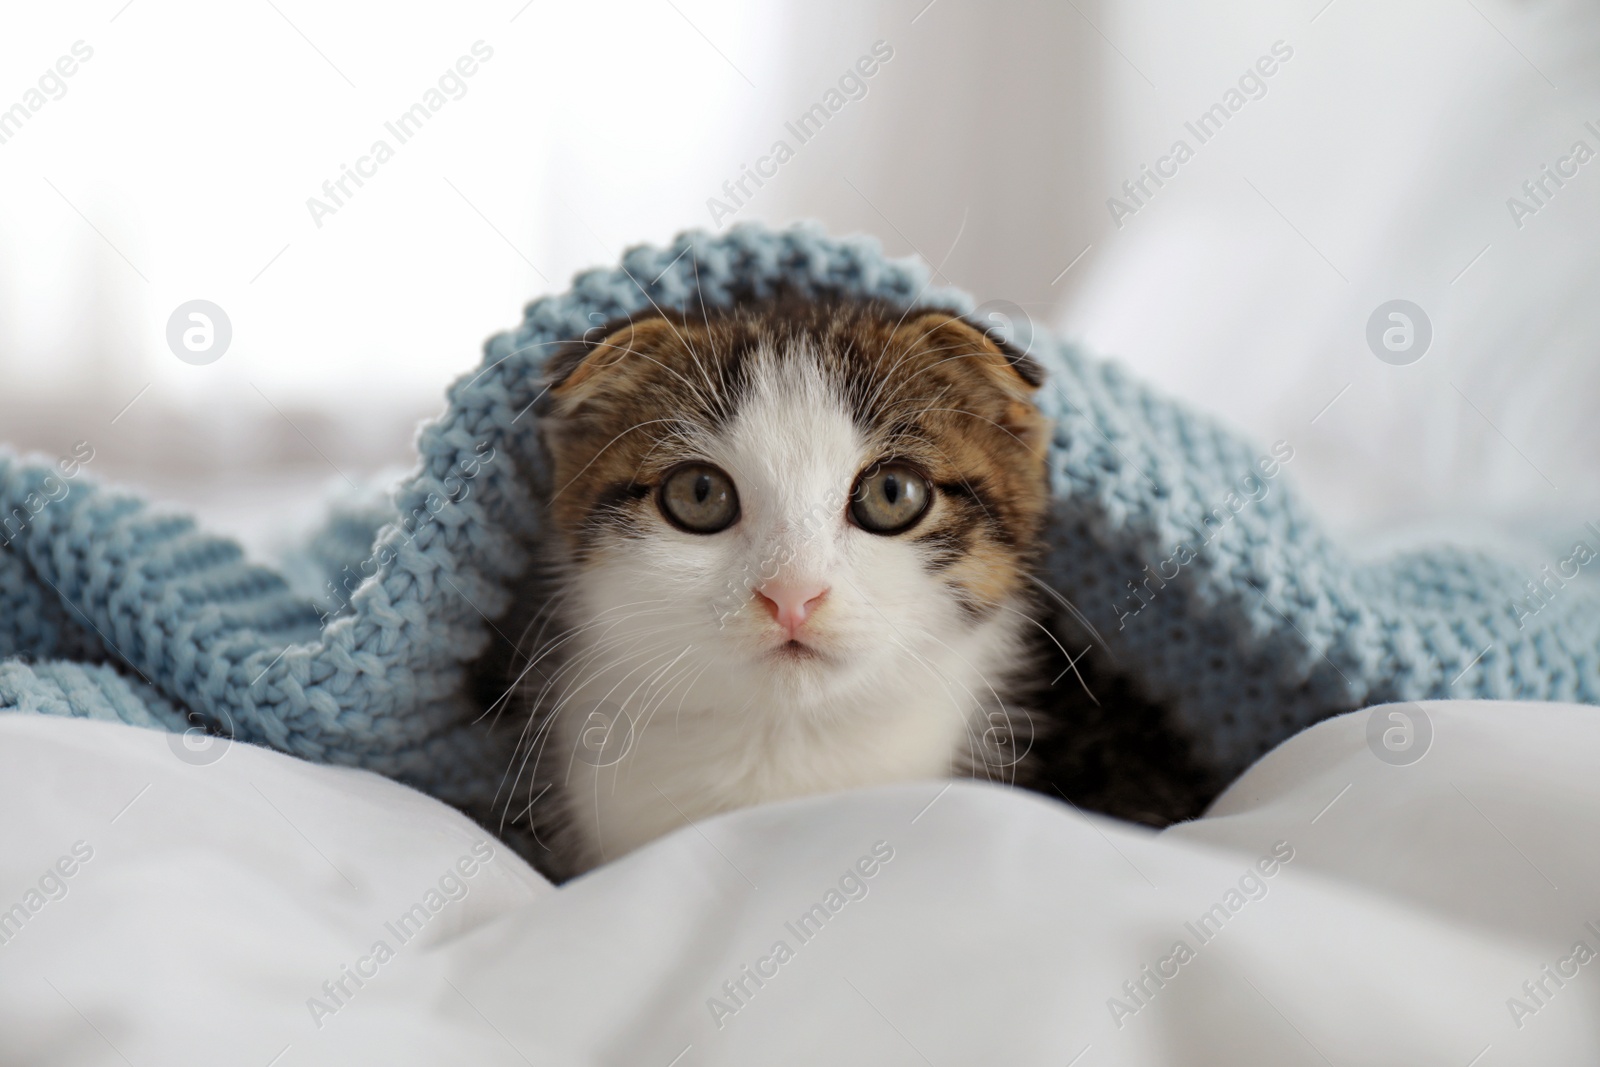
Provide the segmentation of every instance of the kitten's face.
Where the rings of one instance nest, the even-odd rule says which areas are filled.
[[[850,305],[791,313],[745,312],[696,322],[655,317],[634,321],[557,365],[543,432],[554,466],[552,514],[566,544],[566,625],[585,626],[584,664],[569,664],[567,686],[604,674],[609,698],[634,713],[684,712],[684,697],[708,694],[728,712],[842,714],[908,686],[923,690],[929,677],[971,675],[960,667],[985,631],[1009,631],[1047,499],[1043,459],[1048,427],[1029,399],[1039,380],[1030,362],[1011,359],[974,328],[952,315]]]

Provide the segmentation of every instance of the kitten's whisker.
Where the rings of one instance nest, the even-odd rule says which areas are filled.
[[[574,639],[585,631],[604,625],[618,625],[622,622],[651,613],[647,612],[637,612],[622,620],[606,620],[598,616],[590,622],[570,628],[543,647],[537,656],[532,657],[503,694],[492,703],[475,721],[479,721],[509,698],[517,689],[528,672],[536,668],[537,664],[555,653],[563,643]],[[654,603],[652,600],[638,603]],[[603,615],[614,609],[608,609]]]
[[[642,744],[645,734],[657,711],[671,695],[672,691],[687,680],[678,705],[681,713],[682,704],[692,690],[693,686],[710,666],[712,661],[708,660],[695,671],[693,664],[687,665],[674,674],[670,684],[659,693],[648,707],[643,721],[639,726],[638,733],[635,739],[636,746]]]
[[[643,642],[659,634],[671,631],[675,628],[667,624],[640,631],[628,632],[618,636],[607,633],[591,647],[584,650],[569,660],[543,688],[533,702],[534,706],[549,717],[546,699],[561,678],[571,672],[575,676],[592,662],[612,653],[617,647],[631,642],[630,649],[606,668],[618,664]],[[574,693],[582,684],[569,684],[563,689],[563,693]]]
[[[604,366],[606,370],[620,363],[625,356],[635,356],[660,367],[675,378],[694,395],[698,396],[698,385],[690,380],[680,372],[657,359],[646,350],[634,347],[631,337],[626,347],[602,342],[596,345],[597,350],[602,347],[612,349],[619,353],[618,357]],[[671,326],[671,321],[663,314],[663,319]],[[692,354],[692,346],[688,346]]]
[[[1068,611],[1072,618],[1084,627],[1109,658],[1115,660],[1114,653],[1096,628],[1083,612],[1068,598],[1036,575],[1030,573],[1026,576],[1035,585],[1042,590]]]
[[[524,728],[524,734],[514,752],[523,753],[511,789],[512,793],[531,762],[536,766],[548,736],[563,709],[580,695],[586,682],[580,682],[567,688],[559,702],[553,707],[545,707],[544,696],[550,690],[547,685],[536,704],[540,709],[538,713],[530,716]],[[590,677],[597,677],[602,673],[624,663],[635,650],[629,649],[624,655],[612,660],[593,673]],[[572,665],[581,669],[586,663],[602,656],[609,650],[603,647],[586,654]],[[536,724],[533,735],[528,737],[527,728]],[[518,762],[514,753],[513,763]],[[512,772],[508,766],[507,775]]]
[[[640,429],[646,426],[677,421],[676,417],[648,420],[638,423],[620,432],[598,450],[592,458],[558,490],[551,497],[552,502],[566,492],[589,468],[593,466],[608,449],[623,437],[635,430]]]
[[[544,696],[557,681],[570,667],[581,664],[584,660],[581,656],[565,664],[556,674],[554,678],[546,677],[545,685],[532,703],[534,708],[538,707],[543,700]],[[524,724],[523,729],[513,752],[520,751],[522,745],[526,739],[528,730],[539,718],[538,714],[531,715]],[[556,646],[552,645],[542,650],[533,663],[553,653]],[[502,699],[514,692],[520,684],[521,677],[526,675],[528,671],[524,670],[518,680]],[[594,623],[572,628],[575,632],[594,628],[599,623]],[[603,643],[593,651],[592,655],[603,655],[607,650]],[[638,612],[629,618],[643,616],[646,612]],[[621,623],[613,620],[610,624],[613,628]],[[670,627],[662,626],[659,631],[664,631]]]
[[[1088,687],[1086,682],[1078,671],[1073,657],[1056,637],[1052,631],[1042,623],[1002,603],[1001,608],[1021,618],[1045,634],[1067,660],[1069,669],[1076,675],[1085,693],[1096,706],[1101,706],[1099,701]]]
[[[692,264],[695,272],[696,284],[696,294],[699,301],[702,319],[709,322],[710,317],[706,308],[700,274],[698,268],[698,257],[692,257]],[[716,347],[716,331],[707,328],[706,334],[710,342],[713,358],[720,362],[722,358]],[[715,384],[711,381],[709,370],[702,367],[702,374],[708,389],[715,390]]]
[[[585,668],[589,662],[608,654],[621,644],[631,641],[636,644],[657,634],[671,631],[673,626],[665,625],[640,631],[632,631],[613,637],[609,632],[603,635],[592,646],[565,662],[552,678],[548,679],[533,702],[535,707],[542,707],[546,697],[560,681],[562,677],[570,672],[575,673]]]
[[[956,408],[928,407],[921,409],[921,413],[947,413],[961,415],[986,422],[1008,435],[1020,445],[1026,447],[1026,443],[1012,430],[978,413]]]
[[[536,794],[531,795],[528,801],[516,815],[511,815],[510,800],[501,815],[498,831],[503,837],[508,822],[513,826],[525,821],[536,843],[549,852],[551,848],[538,837],[537,824],[532,817],[533,807],[552,786],[548,784]]]
[[[635,696],[646,686],[654,686],[664,673],[669,671],[682,659],[697,647],[691,644],[683,648],[672,660],[639,683],[620,704],[625,713],[628,706],[632,703]]]
[[[942,646],[974,672],[987,690],[1000,714],[1005,716],[1008,727],[1015,723],[1014,711],[1023,709],[1009,709],[986,675],[976,670],[968,659],[952,646],[932,632],[920,627],[913,627],[914,632],[919,633]],[[971,703],[979,710],[983,709],[983,704],[964,683],[958,683]],[[1016,767],[1028,753],[1024,752],[1013,757],[1012,762],[1005,768],[1014,771]],[[1032,733],[1031,716],[1024,709],[1023,713],[1030,723],[1030,751],[1032,743]],[[970,738],[970,717],[968,734]],[[989,721],[986,715],[985,722]]]
[[[936,268],[930,271],[922,285],[914,296],[906,304],[900,316],[888,334],[891,339],[910,313],[917,308],[918,303],[933,281],[942,271],[943,266],[955,249],[965,231],[969,211],[964,208],[962,221],[949,249]],[[886,340],[884,350],[879,353],[876,368],[881,371],[882,358],[889,344]]]
[[[623,715],[627,714],[626,708],[637,688],[620,702],[612,700],[613,695],[637,672],[646,668],[671,652],[670,648],[637,663],[620,678],[601,696],[593,702],[614,704]],[[572,700],[587,689],[590,682],[626,664],[625,657],[591,673],[588,677],[574,685],[562,702],[552,709],[550,715],[552,720],[559,716],[561,710]],[[673,662],[689,651],[693,646],[679,651]],[[571,765],[569,761],[568,772],[570,778]],[[629,655],[635,655],[634,651],[630,649]]]
[[[893,365],[886,371],[881,370],[881,362],[875,390],[869,401],[873,407],[881,404],[886,391],[892,388],[898,391],[904,391],[919,375],[914,374],[902,381],[899,376],[900,369],[917,356],[927,354],[936,354],[959,347],[954,345],[929,349],[921,343],[939,327],[936,326],[918,337],[917,342],[908,346],[901,352]],[[958,319],[953,317],[938,325],[942,326]]]
[[[674,713],[674,729],[681,734],[683,705],[702,675],[712,666],[712,661],[708,660],[686,684],[680,697]]]
[[[949,693],[952,682],[933,661],[921,655],[911,644],[888,617],[868,598],[863,595],[863,601],[869,604],[895,633],[899,646],[912,657],[913,661],[923,666]],[[942,645],[970,668],[970,662],[949,644],[924,628],[914,628],[918,632]],[[980,672],[975,672],[1004,714],[1005,705],[986,676]],[[958,683],[963,690],[971,707],[982,708],[982,702],[976,699],[969,688],[963,683]],[[971,736],[970,711],[963,721],[967,735]],[[859,595],[862,591],[846,579]]]
[[[661,319],[666,322],[681,343],[694,355],[694,347],[682,334],[678,329],[672,318],[650,295],[647,289],[623,267],[623,271],[636,286]],[[714,388],[707,375],[706,384],[708,388]],[[691,387],[687,379],[680,376],[686,387]],[[700,368],[705,376],[704,369]]]

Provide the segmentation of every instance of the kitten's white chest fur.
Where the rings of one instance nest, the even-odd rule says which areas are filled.
[[[737,486],[741,512],[737,524],[713,536],[695,536],[666,526],[604,545],[566,579],[562,622],[570,628],[545,680],[530,677],[544,712],[538,764],[561,814],[555,844],[581,871],[711,814],[769,801],[866,785],[971,773],[1007,712],[997,690],[1021,654],[1022,614],[1009,608],[975,618],[928,563],[926,551],[904,539],[874,535],[848,520],[851,487],[885,447],[863,429],[816,361],[779,357],[771,348],[753,354],[748,387],[735,412],[719,427],[683,427],[680,445],[727,472]],[[787,644],[773,617],[759,608],[754,588],[772,580],[803,581],[828,591],[796,640]]]

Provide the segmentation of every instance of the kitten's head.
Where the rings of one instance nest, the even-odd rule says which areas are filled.
[[[962,660],[996,657],[977,642],[1011,634],[1048,500],[1044,460],[1049,427],[1030,399],[1042,379],[1037,365],[950,313],[853,303],[748,309],[699,317],[655,313],[621,324],[553,361],[541,426],[553,468],[550,511],[562,541],[567,624],[587,626],[595,665],[625,657],[639,666],[635,681],[671,676],[741,707],[803,707],[825,714],[889,695],[901,681],[943,672],[973,684]]]

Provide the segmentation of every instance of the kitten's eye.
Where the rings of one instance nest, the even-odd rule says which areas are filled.
[[[685,531],[700,534],[716,533],[730,526],[739,516],[739,503],[736,489],[730,477],[718,468],[706,464],[690,463],[680,466],[668,473],[661,486],[658,499],[661,512],[672,524]]]
[[[851,504],[851,515],[859,526],[870,532],[884,535],[899,533],[915,524],[925,512],[931,499],[931,487],[923,476],[903,464],[883,464],[870,469],[861,476],[856,485]]]

